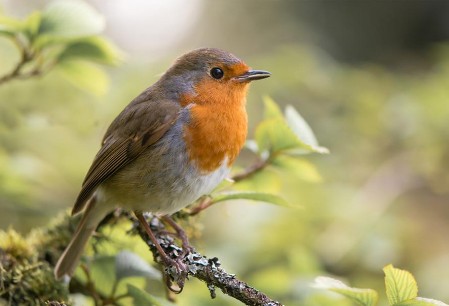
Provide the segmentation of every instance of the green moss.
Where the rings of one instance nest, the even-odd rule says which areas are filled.
[[[69,305],[64,301],[68,300],[68,289],[62,282],[58,281],[54,278],[53,271],[54,258],[58,257],[63,245],[68,239],[65,234],[68,230],[63,231],[64,224],[67,229],[67,224],[65,219],[61,218],[58,223],[46,229],[32,232],[28,237],[24,237],[13,230],[4,231],[0,231],[0,303],[2,300],[9,305]],[[55,233],[60,229],[59,236]]]
[[[34,229],[28,236],[27,239],[28,243],[35,249],[40,260],[44,260],[54,266],[59,257],[69,242],[75,231],[77,222],[79,218],[71,218],[67,213],[53,220],[47,227]]]
[[[16,258],[29,258],[34,252],[33,247],[28,243],[24,237],[23,237],[13,229],[8,229],[8,231],[0,231],[0,249],[3,249],[7,253]]]

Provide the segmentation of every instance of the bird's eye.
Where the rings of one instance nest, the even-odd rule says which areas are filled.
[[[221,79],[224,75],[224,74],[223,70],[217,67],[215,67],[210,70],[210,72],[211,76],[216,79]]]

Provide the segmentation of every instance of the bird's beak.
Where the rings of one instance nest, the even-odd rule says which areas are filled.
[[[259,70],[250,70],[239,76],[235,77],[235,80],[239,82],[249,82],[255,80],[263,79],[271,76],[271,73],[267,71]]]

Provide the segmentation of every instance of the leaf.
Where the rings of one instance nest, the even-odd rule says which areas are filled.
[[[311,147],[315,152],[320,153],[329,153],[328,149],[324,147],[319,146],[318,142],[311,128],[304,119],[297,111],[292,105],[288,105],[285,110],[285,117],[288,125],[299,139],[303,142]]]
[[[235,183],[233,186],[233,189],[245,191],[252,191],[268,193],[279,193],[281,189],[280,173],[270,165],[263,170],[253,174],[245,179]]]
[[[97,95],[102,95],[106,93],[109,83],[108,77],[102,70],[93,64],[82,61],[65,61],[56,66],[56,70],[63,74],[61,75],[74,85],[82,89],[90,92]]]
[[[288,173],[289,172],[293,174],[297,177],[303,180],[310,182],[321,182],[322,179],[315,165],[308,161],[297,157],[288,156],[290,155],[281,154],[276,156],[271,162],[272,165],[279,168],[283,171]]]
[[[259,148],[261,152],[266,151],[277,152],[302,147],[305,149],[309,148],[307,146],[303,147],[303,144],[297,138],[292,131],[288,127],[283,119],[268,119],[261,122],[256,128],[255,135],[255,139]]]
[[[104,294],[109,294],[113,287],[116,280],[115,271],[115,256],[96,256],[92,262],[90,268],[91,277],[95,283],[97,290]]]
[[[395,305],[399,306],[449,306],[449,305],[437,300],[430,299],[426,298],[417,297],[417,298],[410,300],[404,301],[398,304]]]
[[[34,38],[37,33],[38,33],[40,25],[41,25],[42,16],[40,12],[37,11],[30,14],[25,21],[24,28],[26,29],[24,29],[26,33],[29,38]]]
[[[377,304],[378,300],[378,295],[376,291],[371,289],[367,289],[353,288],[348,286],[342,282],[338,280],[332,278],[326,277],[316,277],[314,287],[317,288],[326,289],[343,295],[350,299],[359,305],[368,306],[373,306]]]
[[[0,34],[2,35],[6,35],[11,36],[21,31],[22,31],[25,26],[24,22],[18,19],[12,18],[11,17],[0,14]]]
[[[287,105],[285,109],[285,116],[289,125],[295,133],[301,140],[310,145],[317,146],[319,145],[314,134],[310,127],[307,123],[292,105]]]
[[[260,150],[259,151],[259,147],[256,141],[251,139],[247,139],[244,145],[244,147],[252,152],[257,154]]]
[[[418,297],[414,299],[421,303],[425,303],[420,305],[431,306],[449,306],[449,305],[441,301],[427,298]]]
[[[167,301],[163,301],[155,297],[141,289],[131,284],[127,284],[128,295],[133,298],[133,305],[157,306],[172,306],[175,305]]]
[[[419,305],[428,306],[449,306],[449,305],[441,301],[427,298],[418,297],[414,299],[420,303]]]
[[[121,53],[115,46],[105,39],[100,37],[89,37],[84,39],[76,41],[67,45],[63,51],[59,55],[58,60],[59,62],[76,59],[87,59],[105,64],[111,65],[115,65],[119,63],[122,57]]]
[[[283,119],[283,115],[281,110],[277,103],[270,97],[268,96],[264,96],[263,99],[265,109],[264,110],[264,119]]]
[[[415,299],[418,293],[418,289],[416,281],[411,273],[407,271],[395,268],[391,264],[383,268],[385,275],[385,280],[386,292],[388,300],[390,305],[397,305],[402,302],[409,300]]]
[[[116,255],[115,262],[115,273],[118,281],[126,277],[137,276],[141,276],[153,279],[160,279],[161,277],[160,271],[154,268],[150,265],[138,255],[132,252],[124,250],[120,252]]]
[[[231,192],[224,192],[213,196],[213,202],[216,203],[224,201],[233,200],[237,200],[241,199],[258,201],[265,202],[281,206],[288,207],[292,207],[286,200],[279,196],[272,194],[256,192],[245,192],[233,191]]]
[[[42,21],[39,30],[39,37],[35,44],[40,47],[48,44],[81,38],[98,34],[104,30],[105,24],[105,20],[100,14],[95,11],[93,7],[82,1],[72,0],[61,0],[50,3],[42,13]]]
[[[288,124],[277,104],[270,97],[265,97],[264,100],[265,110],[264,119],[256,128],[255,135],[255,139],[260,152],[269,151],[273,153],[281,151],[291,151],[294,153],[300,152],[301,154],[313,152],[323,153],[328,151],[324,148],[308,144],[301,139]]]
[[[0,25],[0,35],[9,36],[14,36],[15,32],[14,30],[9,28],[6,26]]]

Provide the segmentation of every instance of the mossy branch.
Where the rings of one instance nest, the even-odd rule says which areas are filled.
[[[209,258],[193,250],[184,255],[180,251],[181,247],[176,244],[172,235],[168,233],[163,223],[159,221],[156,217],[152,217],[148,220],[152,230],[166,254],[175,260],[180,260],[189,268],[188,275],[196,278],[205,282],[210,292],[212,298],[216,298],[215,287],[219,288],[224,293],[240,301],[246,305],[252,305],[279,306],[283,304],[270,298],[264,293],[252,287],[248,284],[238,279],[234,274],[230,274],[221,268],[221,263],[217,257]],[[147,234],[139,225],[136,220],[133,225],[142,239],[149,247],[153,254],[155,261],[162,265],[164,265],[153,243],[148,238]],[[171,269],[171,267],[165,266],[164,269],[166,276],[176,280],[182,278],[182,275],[178,275],[175,269]]]

